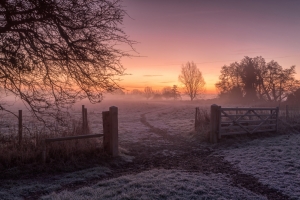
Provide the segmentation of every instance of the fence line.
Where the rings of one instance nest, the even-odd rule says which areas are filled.
[[[89,138],[100,137],[104,135],[105,134],[89,134],[87,135],[83,135],[71,136],[65,137],[55,138],[51,138],[45,139],[46,144],[47,143],[59,141],[73,140],[76,139],[85,139]]]
[[[284,117],[285,117],[286,121],[287,121],[294,118],[298,118],[298,117],[300,114],[300,106],[298,105],[286,105],[285,108],[284,108],[281,110]]]
[[[68,141],[66,140],[84,139],[98,137],[104,136],[103,137],[103,147],[105,152],[106,152],[113,157],[118,156],[118,108],[114,106],[110,107],[108,112],[106,111],[102,112],[103,128],[103,134],[86,134],[87,130],[87,109],[86,109],[83,104],[82,108],[83,124],[83,130],[82,130],[84,135],[71,136],[67,137],[52,138],[48,138],[44,140],[43,155],[43,161],[45,164],[47,157],[47,144],[52,143],[50,142]]]
[[[83,134],[88,134],[88,127],[87,112],[87,108],[84,107],[86,106],[82,105],[82,128]]]
[[[211,105],[211,121],[210,142],[216,143],[218,139],[221,139],[221,136],[226,135],[244,134],[246,133],[250,134],[260,132],[278,131],[278,119],[279,109],[278,107],[272,108],[222,108],[221,106],[215,105]]]

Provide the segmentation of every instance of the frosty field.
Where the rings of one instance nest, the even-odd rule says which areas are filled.
[[[96,106],[87,104],[89,121],[92,133],[100,133],[102,128],[101,112],[107,110],[111,106],[117,106],[119,110],[119,137],[120,157],[109,161],[108,164],[102,164],[75,172],[64,172],[49,175],[23,176],[16,179],[5,179],[0,181],[0,199],[300,199],[300,135],[292,133],[263,134],[253,137],[244,136],[225,138],[218,144],[210,144],[205,140],[209,126],[198,132],[194,132],[194,124],[195,106],[204,109],[209,109],[210,103],[183,101],[162,101],[106,100]],[[79,113],[79,106],[73,111]],[[80,114],[74,116],[79,118]]]

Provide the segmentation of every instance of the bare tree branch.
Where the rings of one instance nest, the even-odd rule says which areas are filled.
[[[0,83],[3,88],[21,99],[38,118],[47,113],[53,115],[58,114],[79,100],[87,98],[93,103],[101,102],[104,91],[112,91],[119,88],[117,77],[123,75],[124,69],[120,62],[121,58],[130,54],[115,48],[116,44],[124,44],[132,48],[133,41],[118,27],[122,24],[125,13],[118,0],[93,0],[89,1],[83,0],[0,0]]]

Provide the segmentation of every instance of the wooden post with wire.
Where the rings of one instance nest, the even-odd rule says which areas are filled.
[[[44,140],[43,146],[43,150],[42,155],[43,163],[46,163],[47,153],[47,144],[54,142],[64,141],[68,140],[83,139],[98,137],[102,137],[103,135],[103,143],[104,151],[108,153],[110,155],[114,157],[118,156],[119,154],[118,143],[118,108],[114,106],[113,106],[109,108],[109,111],[106,111],[102,112],[103,126],[103,134],[86,134],[74,136],[65,137],[57,138],[48,138]],[[83,127],[82,125],[83,130],[87,130],[87,109],[85,109],[83,104],[82,109]]]
[[[88,127],[87,112],[87,107],[86,109],[84,105],[82,105],[82,134],[88,134]]]
[[[209,139],[211,143],[217,143],[219,137],[220,121],[220,115],[221,117],[220,109],[221,107],[215,104],[211,105],[211,114],[210,135]]]
[[[110,155],[114,157],[118,156],[118,112],[118,108],[114,106],[113,106],[109,108],[109,111],[102,112],[103,124],[103,132],[104,136],[103,140],[104,150]]]

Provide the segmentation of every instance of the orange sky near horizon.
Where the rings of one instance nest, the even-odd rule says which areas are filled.
[[[157,90],[167,86],[177,85],[183,87],[177,79],[182,65],[189,61],[196,63],[206,82],[206,93],[217,93],[215,85],[220,74],[221,67],[236,61],[238,62],[245,56],[253,57],[262,56],[268,62],[275,59],[284,69],[296,64],[296,78],[300,80],[300,42],[298,38],[300,34],[300,1],[284,1],[269,0],[261,1],[257,0],[249,1],[228,0],[224,1],[219,0],[213,1],[198,1],[194,0],[184,1],[175,0],[171,1],[160,1],[156,0],[150,1],[125,0],[121,3],[129,16],[125,17],[122,28],[131,39],[137,42],[134,46],[137,52],[132,52],[133,58],[122,58],[122,63],[126,70],[127,75],[121,77],[120,85],[128,91],[135,89],[143,90],[147,85]]]

